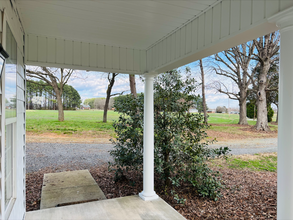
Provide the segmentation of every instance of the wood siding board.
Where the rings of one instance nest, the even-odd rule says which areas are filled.
[[[17,88],[17,100],[25,101],[24,96],[24,90],[18,87]]]
[[[173,33],[171,36],[171,48],[170,59],[171,61],[175,60],[176,56],[176,33]]]
[[[140,64],[141,62],[140,66],[140,70],[138,70],[142,73],[144,73],[146,70],[146,51],[145,50],[141,50],[140,53],[140,60],[141,58]]]
[[[153,60],[153,64],[154,68],[158,67],[158,45],[155,45],[152,51]]]
[[[235,0],[231,1],[231,7],[230,14],[231,12],[230,19],[230,34],[231,34],[240,30],[240,0]]]
[[[131,49],[127,48],[127,70],[129,71],[133,71],[134,58],[133,55],[134,57],[134,53],[133,49]]]
[[[57,44],[55,45],[57,45],[56,49],[57,47],[56,56],[56,63],[63,64],[64,64],[65,54],[65,41],[62,39],[57,39]]]
[[[222,5],[221,10],[221,38],[223,38],[229,35],[230,19],[230,0],[226,0],[221,2]]]
[[[166,61],[169,62],[171,61],[171,56],[172,42],[172,36],[168,36],[170,37],[167,37],[166,42],[167,40],[166,45]]]
[[[47,54],[47,62],[50,63],[55,63],[56,61],[56,39],[54,38],[48,38],[47,41],[48,41],[47,44],[48,44],[47,49],[48,47]]]
[[[134,59],[133,70],[137,72],[141,71],[140,70],[140,50],[135,49],[134,52]]]
[[[198,49],[200,49],[204,47],[205,41],[205,14],[203,14],[197,19],[199,19],[198,24],[198,30],[201,30],[198,33]]]
[[[191,33],[192,29],[191,31],[192,25],[191,27],[191,22],[187,24],[186,27],[186,39],[185,50],[186,54],[187,54],[191,53],[192,49],[192,31]]]
[[[167,39],[164,39],[162,43],[162,63],[165,64],[166,64],[167,60]]]
[[[147,50],[147,70],[152,69],[153,69],[153,65],[152,52],[153,48],[149,48],[151,49]]]
[[[24,101],[18,100],[17,101],[17,113],[19,114],[23,114],[25,110],[24,107]]]
[[[89,66],[89,55],[90,57],[89,43],[86,43],[82,42],[82,51],[81,60],[82,66],[87,67]]]
[[[25,88],[24,84],[24,80],[20,74],[18,72],[17,74],[17,86],[24,89]]]
[[[162,54],[163,56],[162,49],[162,41],[160,41],[157,45],[158,51],[157,52],[158,62],[158,66],[162,66]]]
[[[113,55],[112,53],[113,59],[113,63],[112,61],[113,65],[112,68],[117,70],[120,69],[120,65],[119,54],[119,47],[113,47],[112,51]]]
[[[98,45],[98,67],[103,68],[105,68],[105,46],[103,45]]]
[[[180,29],[176,31],[176,58],[179,58],[181,54],[181,31]]]
[[[119,52],[120,54],[120,69],[122,70],[126,70],[126,48],[120,48]]]
[[[72,65],[73,63],[73,41],[69,40],[66,40],[65,43],[65,64]]]
[[[42,36],[38,36],[38,61],[41,62],[46,62],[47,60],[47,38]]]
[[[180,43],[181,41],[180,46],[181,50],[180,51],[180,57],[183,57],[186,53],[186,26],[183,26],[180,30]]]
[[[23,56],[19,50],[17,50],[17,71],[19,75],[20,73],[20,76],[24,79],[25,79],[24,70]]]
[[[90,43],[90,67],[96,67],[97,65],[97,45],[92,43]]]
[[[213,10],[212,9],[208,10],[205,14],[205,36],[204,34],[205,44],[204,42],[205,46],[206,46],[212,43],[212,31],[213,19],[212,21],[213,17]]]
[[[240,18],[241,22],[240,23],[241,29],[246,28],[252,24],[252,19],[251,21],[252,15],[252,1],[250,0],[242,0],[241,3],[241,14]]]
[[[265,17],[265,0],[258,0],[256,1],[252,1],[252,22],[255,23],[264,19]]]
[[[192,22],[192,51],[195,52],[198,48],[198,18],[193,21]]]
[[[268,18],[273,15],[279,12],[279,1],[275,0],[269,0],[271,1],[266,1],[266,18]]]
[[[111,46],[105,46],[105,62],[106,66],[104,66],[108,69],[112,69],[113,68],[112,64],[113,54],[113,50],[112,52],[113,47]]]
[[[37,51],[38,53],[37,46],[37,36],[35,35],[29,34],[28,37],[29,42],[29,46],[28,50],[29,48],[28,60],[33,61],[37,61]]]
[[[73,63],[74,65],[81,66],[81,42],[75,41],[74,40],[73,55],[74,56]]]
[[[221,4],[217,4],[213,9],[213,21],[212,42],[217,42],[220,38],[221,19]]]
[[[283,10],[284,10],[292,6],[293,6],[293,1],[291,0],[280,0],[280,9]]]

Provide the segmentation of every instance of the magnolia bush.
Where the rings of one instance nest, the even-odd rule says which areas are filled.
[[[209,159],[227,155],[229,148],[209,149],[208,144],[212,142],[206,140],[207,136],[205,130],[209,127],[203,121],[203,115],[196,113],[189,113],[189,109],[193,107],[199,97],[193,92],[196,91],[198,85],[187,69],[185,75],[175,70],[160,75],[155,79],[154,86],[154,126],[155,144],[154,142],[155,157],[154,162],[156,175],[163,184],[165,188],[170,190],[175,197],[177,201],[181,201],[176,193],[176,188],[181,187],[184,183],[190,185],[192,190],[196,191],[200,196],[212,198],[216,200],[220,197],[220,190],[222,186],[219,173],[212,170],[208,167],[207,162]],[[115,110],[120,113],[119,120],[113,124],[117,137],[113,142],[114,148],[110,153],[115,161],[109,164],[110,169],[116,172],[115,179],[116,181],[125,176],[129,170],[138,170],[142,171],[143,159],[143,131],[144,95],[140,94],[137,98],[128,95],[120,101],[116,100],[114,104]]]

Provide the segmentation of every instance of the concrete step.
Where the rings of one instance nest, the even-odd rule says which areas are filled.
[[[96,182],[93,178],[88,170],[80,170],[76,171],[72,171],[66,172],[45,174],[44,177],[42,190],[41,199],[40,209],[44,209],[56,207],[87,202],[92,201],[102,200],[106,199],[104,194]]]

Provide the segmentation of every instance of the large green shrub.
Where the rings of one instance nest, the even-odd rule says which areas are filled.
[[[272,122],[272,119],[274,115],[274,111],[271,107],[270,104],[267,108],[267,113],[268,111],[267,116],[268,118],[268,122]]]
[[[203,115],[188,113],[188,109],[193,105],[197,98],[194,92],[197,86],[195,80],[187,74],[185,78],[175,70],[168,73],[162,74],[156,78],[154,85],[154,106],[155,162],[155,171],[165,187],[173,192],[176,187],[181,187],[183,183],[187,184],[200,195],[204,197],[209,197],[216,200],[220,195],[221,183],[218,172],[215,172],[208,167],[207,160],[227,154],[229,148],[212,149],[208,148],[209,141],[204,140],[207,136],[205,130],[208,126],[203,123]],[[130,95],[124,97],[123,102],[115,101],[115,108],[120,114],[119,120],[113,124],[117,136],[117,140],[112,140],[114,148],[110,153],[114,158],[114,162],[110,163],[110,167],[116,171],[116,180],[122,177],[130,170],[142,170],[143,156],[143,107],[144,99],[143,94],[135,98]]]
[[[253,103],[249,102],[247,104],[247,117],[250,118],[256,118],[257,116],[257,108]],[[268,104],[267,109],[267,114],[268,122],[271,122],[273,117],[274,113],[273,109],[272,109],[270,104]]]
[[[250,118],[256,118],[257,114],[257,109],[255,105],[253,103],[249,102],[245,105],[247,106],[246,110],[247,108],[247,117]]]

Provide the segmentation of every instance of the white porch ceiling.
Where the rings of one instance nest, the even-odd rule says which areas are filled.
[[[181,0],[177,1],[169,0],[156,1],[150,0],[84,0],[77,1],[69,0],[50,1],[36,0],[17,0],[17,6],[27,35],[28,34],[34,34],[40,36],[46,36],[78,41],[100,44],[137,49],[146,49],[159,40],[170,33],[201,14],[219,0]]]

